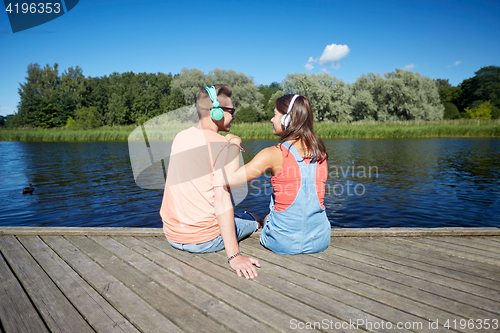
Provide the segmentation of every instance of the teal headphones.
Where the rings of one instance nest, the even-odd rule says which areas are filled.
[[[219,107],[219,103],[217,99],[217,95],[216,90],[214,86],[210,86],[212,87],[205,87],[211,100],[213,107],[209,110],[211,110],[210,114],[212,119],[216,121],[220,120],[224,117],[224,113],[223,109]]]

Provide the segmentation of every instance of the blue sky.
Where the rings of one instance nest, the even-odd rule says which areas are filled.
[[[42,66],[58,63],[60,73],[70,67],[80,66],[85,76],[103,76],[116,72],[179,73],[183,67],[200,69],[206,73],[214,68],[231,69],[253,77],[257,84],[268,84],[274,81],[282,82],[288,73],[320,73],[324,71],[347,82],[354,82],[359,76],[372,72],[382,74],[400,68],[405,68],[433,78],[449,79],[453,86],[472,76],[481,67],[500,64],[500,1],[462,1],[456,0],[408,1],[314,1],[175,1],[80,0],[77,6],[65,15],[37,27],[12,34],[6,11],[0,12],[0,115],[13,114],[19,101],[18,86],[25,80],[28,63],[38,63]]]

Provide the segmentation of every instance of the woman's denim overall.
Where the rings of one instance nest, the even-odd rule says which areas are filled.
[[[331,226],[325,211],[320,205],[315,185],[316,181],[316,169],[317,163],[312,163],[306,164],[296,149],[289,142],[285,142],[281,144],[288,149],[293,155],[299,166],[301,177],[301,184],[297,195],[293,203],[283,211],[274,211],[274,193],[271,197],[270,208],[270,213],[261,234],[260,241],[263,246],[276,253],[289,255],[303,253],[311,253],[320,252],[324,250],[329,246]]]

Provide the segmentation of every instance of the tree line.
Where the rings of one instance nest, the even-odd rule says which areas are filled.
[[[34,127],[49,128],[56,127],[79,128],[140,124],[156,116],[194,103],[200,87],[220,83],[230,84],[233,89],[233,103],[236,109],[235,122],[257,122],[272,119],[275,99],[289,93],[305,94],[312,102],[315,120],[336,122],[404,120],[436,120],[468,117],[489,119],[500,117],[500,67],[492,66],[482,68],[471,78],[454,87],[445,79],[434,80],[411,71],[400,69],[381,75],[372,73],[359,77],[354,83],[348,84],[342,80],[328,74],[290,74],[280,83],[274,82],[268,85],[257,86],[252,77],[233,70],[215,69],[206,74],[198,69],[182,69],[180,74],[116,72],[108,76],[96,77],[85,77],[80,67],[71,67],[59,74],[58,64],[42,67],[38,63],[28,65],[26,81],[20,84],[18,91],[20,98],[16,114],[0,118],[0,126],[15,127]]]
[[[500,118],[500,66],[489,66],[483,67],[479,70],[475,72],[475,76],[465,80],[460,84],[456,86],[449,85],[449,80],[437,79],[436,83],[441,101],[445,108],[444,115],[444,119],[470,118],[495,119]]]

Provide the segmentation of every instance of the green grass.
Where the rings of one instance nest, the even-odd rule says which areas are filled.
[[[126,141],[129,135],[136,126],[118,126],[116,127],[103,127],[95,129],[85,130],[76,130],[60,128],[48,129],[25,128],[19,129],[0,129],[0,141]]]
[[[500,120],[479,120],[463,119],[461,120],[448,120],[432,122],[420,121],[363,122],[347,123],[315,123],[315,131],[322,138],[406,138],[431,137],[500,137]],[[49,129],[0,129],[0,141],[126,141],[131,133],[137,126],[132,124],[131,126],[105,127],[89,130]],[[272,133],[272,126],[270,122],[252,123],[232,124],[231,133],[239,136],[243,139],[271,139],[276,138]],[[179,131],[186,127],[185,124],[174,124],[163,127],[153,128],[147,132],[149,140],[160,139],[171,139]]]
[[[465,119],[463,120],[448,120],[431,122],[425,121],[407,121],[373,122],[335,123],[317,123],[314,125],[316,133],[322,138],[407,138],[430,137],[467,137],[469,136],[500,137],[500,120],[475,120]],[[251,124],[236,124],[231,127],[231,133],[239,136],[245,139],[268,139],[273,138],[271,123],[253,123]]]

